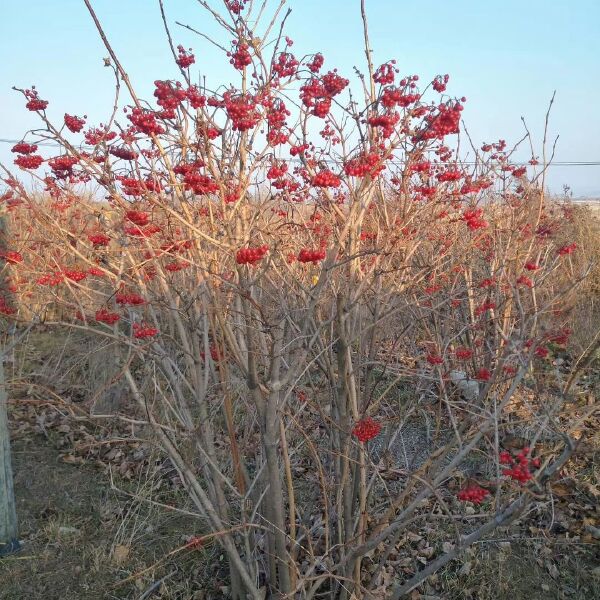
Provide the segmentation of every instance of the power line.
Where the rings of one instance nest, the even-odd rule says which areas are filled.
[[[564,167],[579,166],[600,166],[600,161],[555,161],[546,166]],[[54,142],[36,142],[36,146],[51,147],[63,147],[62,145]],[[21,142],[21,140],[15,140],[0,138],[0,143],[13,144],[13,145]],[[511,166],[533,166],[528,162],[510,162]],[[458,161],[462,164],[472,166],[481,164],[481,162],[471,161]],[[390,162],[397,165],[404,164],[405,161],[395,160]],[[435,164],[446,165],[456,164],[453,162],[441,162]],[[87,146],[80,146],[80,148],[92,150],[95,146]]]

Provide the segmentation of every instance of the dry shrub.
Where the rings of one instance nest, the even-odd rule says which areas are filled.
[[[140,101],[105,36],[117,82],[125,81],[132,99],[121,124],[114,113],[107,127],[85,129],[86,149],[80,141],[81,120],[67,115],[64,127],[52,124],[37,90],[22,90],[28,109],[36,112],[63,153],[49,160],[50,174],[33,176],[51,200],[39,196],[10,173],[3,198],[16,232],[6,256],[14,294],[49,326],[76,330],[119,347],[112,360],[138,406],[124,416],[145,422],[174,465],[207,533],[196,542],[218,541],[227,557],[232,598],[314,598],[324,592],[337,599],[404,596],[471,544],[518,518],[533,503],[542,502],[545,487],[569,460],[588,427],[589,410],[573,402],[574,371],[555,369],[570,337],[570,323],[589,272],[590,249],[581,254],[567,207],[555,204],[540,190],[540,168],[515,166],[505,141],[474,148],[475,164],[463,161],[456,145],[463,100],[444,95],[447,81],[441,76],[431,83],[436,101],[431,104],[413,76],[400,78],[393,63],[368,67],[358,94],[344,100],[349,81],[333,70],[323,74],[318,54],[297,60],[277,27],[253,22],[252,45],[245,39],[251,19],[241,3],[228,2],[221,23],[227,36],[234,36],[231,59],[238,71],[233,89],[194,87],[189,70],[195,58],[182,48],[173,52],[181,72],[180,83],[156,80],[156,109]],[[440,518],[455,524],[440,547],[429,546],[424,567],[403,543],[416,523],[431,531]],[[20,146],[16,165],[33,173],[42,166],[31,146]],[[507,435],[525,423],[526,438],[509,447]],[[91,181],[102,191],[97,203],[82,194]],[[3,312],[18,323],[21,315],[6,304]],[[398,439],[403,448],[404,468],[398,466]],[[465,503],[480,515],[464,519]]]

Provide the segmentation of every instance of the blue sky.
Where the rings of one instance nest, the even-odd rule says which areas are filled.
[[[449,94],[468,97],[463,119],[476,143],[504,138],[510,143],[522,137],[524,116],[540,151],[545,113],[554,89],[557,93],[550,123],[550,137],[559,136],[556,161],[600,161],[600,0],[505,0],[500,3],[478,0],[412,0],[367,0],[371,39],[377,63],[396,57],[402,74],[419,74],[426,82],[437,74],[450,73]],[[61,120],[63,113],[88,114],[90,124],[106,119],[112,100],[112,73],[101,65],[105,52],[82,0],[4,1],[0,29],[0,138],[19,139],[26,130],[36,126],[36,117],[24,109],[23,99],[10,88],[37,85],[41,96],[50,101],[49,114]],[[153,80],[178,76],[164,36],[157,0],[94,0],[94,5],[108,35],[141,96],[151,99]],[[364,67],[359,0],[288,0],[292,9],[287,32],[295,40],[294,51],[298,55],[320,51],[326,56],[326,67],[338,67],[341,73],[351,78],[353,65]],[[176,43],[194,48],[199,69],[209,82],[227,83],[233,72],[222,58],[218,60],[207,41],[173,24],[177,20],[209,33],[216,28],[195,0],[164,0]],[[577,196],[600,195],[600,166],[551,167],[549,185],[557,193],[567,183]],[[13,158],[8,144],[0,143],[0,161],[11,163]]]

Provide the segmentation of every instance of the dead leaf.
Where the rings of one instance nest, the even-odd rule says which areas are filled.
[[[112,558],[115,563],[119,565],[123,564],[127,559],[129,555],[130,551],[130,547],[128,546],[119,544],[114,547]]]

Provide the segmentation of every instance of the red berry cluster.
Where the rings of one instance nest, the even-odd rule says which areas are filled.
[[[186,190],[191,190],[197,195],[207,195],[218,191],[219,187],[212,177],[202,174],[196,172],[190,171],[183,178]]]
[[[422,160],[415,163],[411,165],[409,165],[409,169],[411,173],[429,173],[431,168],[431,162],[426,160]]]
[[[15,308],[9,305],[6,298],[2,296],[0,296],[0,314],[9,315],[14,314],[17,312]]]
[[[522,285],[527,287],[532,288],[534,287],[534,283],[531,278],[528,277],[524,275],[521,275],[516,281],[517,285]]]
[[[476,230],[481,228],[485,228],[488,226],[488,222],[483,219],[483,209],[479,208],[474,209],[468,209],[463,212],[462,218],[466,223],[470,230]]]
[[[179,81],[175,86],[169,81],[154,80],[155,90],[153,94],[157,100],[157,104],[167,111],[171,111],[178,108],[181,104],[188,96],[187,92],[182,88]]]
[[[266,245],[263,246],[252,248],[251,247],[239,249],[236,254],[236,262],[239,264],[248,264],[253,265],[262,260],[270,248]]]
[[[489,301],[485,301],[479,306],[475,309],[475,314],[476,316],[480,316],[486,312],[490,310],[492,310],[496,308],[496,303],[488,300]]]
[[[115,296],[115,300],[117,304],[124,305],[129,305],[136,306],[143,305],[146,303],[145,299],[136,293],[132,293],[118,292]]]
[[[356,436],[359,441],[363,443],[375,438],[381,431],[381,424],[377,421],[370,417],[366,417],[356,423],[352,430],[352,434]]]
[[[0,253],[0,258],[5,260],[6,262],[11,264],[15,264],[19,263],[23,261],[23,256],[19,252],[15,251],[4,251]]]
[[[233,130],[246,131],[256,126],[260,119],[260,113],[256,110],[257,104],[255,98],[250,94],[233,95],[232,91],[228,91],[223,94],[223,100],[222,104],[226,110],[228,117],[232,120]]]
[[[192,248],[193,244],[191,240],[180,240],[166,243],[161,245],[160,248],[163,252],[172,253],[183,253],[188,250]]]
[[[147,338],[152,337],[158,334],[158,329],[145,324],[133,323],[133,336],[138,339],[143,339]]]
[[[511,467],[503,470],[502,474],[522,484],[532,479],[531,468],[539,468],[541,463],[540,458],[530,459],[530,447],[524,447],[514,458],[509,451],[502,451],[499,455],[499,463]]]
[[[455,350],[455,354],[457,358],[461,360],[465,360],[470,359],[473,355],[473,350],[464,347],[460,347]]]
[[[178,58],[175,60],[179,67],[183,68],[187,68],[195,63],[195,56],[191,52],[191,48],[187,53],[181,44],[177,47],[178,53]]]
[[[464,175],[457,169],[450,168],[443,171],[437,174],[436,177],[439,182],[451,182],[460,180]]]
[[[379,66],[375,72],[373,77],[375,82],[384,85],[394,84],[395,74],[399,71],[395,66],[395,59]]]
[[[135,178],[117,176],[123,187],[123,193],[127,195],[136,196],[142,196],[149,191],[159,193],[162,189],[159,183],[155,180],[149,177],[144,180],[139,180]]]
[[[128,118],[137,129],[139,131],[147,135],[157,135],[165,132],[164,127],[156,122],[157,114],[152,111],[134,107],[128,117]]]
[[[433,89],[440,93],[446,91],[446,87],[449,80],[449,75],[448,74],[444,75],[440,75],[436,76],[432,83]]]
[[[467,501],[471,502],[475,504],[481,504],[490,493],[489,491],[483,488],[478,485],[471,485],[459,491],[457,495],[457,498],[462,501]]]
[[[138,153],[131,149],[123,146],[111,146],[109,149],[109,153],[114,156],[121,159],[130,161],[134,160],[138,157]]]
[[[478,283],[478,287],[481,289],[484,289],[492,286],[496,284],[496,279],[494,278],[485,278]]]
[[[25,155],[32,154],[37,151],[38,147],[36,144],[29,144],[24,142],[20,142],[11,147],[11,152]]]
[[[394,86],[389,86],[384,89],[380,99],[382,106],[388,109],[391,109],[397,106],[405,108],[418,101],[422,96],[418,93],[409,93],[404,90]]]
[[[271,180],[277,179],[284,176],[288,170],[288,164],[285,162],[281,162],[277,163],[273,163],[267,172],[267,178]]]
[[[196,85],[192,85],[187,89],[186,96],[192,108],[197,109],[206,105],[206,96],[204,96]]]
[[[483,190],[487,189],[493,185],[493,183],[490,179],[483,178],[473,181],[468,177],[467,177],[465,182],[461,188],[461,194],[477,193]]]
[[[55,175],[60,178],[64,178],[71,174],[73,166],[77,164],[78,160],[77,158],[72,156],[66,155],[62,155],[60,156],[54,157],[48,160],[48,164],[51,168]]]
[[[104,324],[112,325],[120,320],[120,315],[116,313],[112,313],[107,310],[103,308],[96,311],[95,318],[96,321],[106,323]]]
[[[382,172],[386,168],[382,163],[382,157],[377,152],[371,152],[369,153],[362,154],[348,161],[345,165],[344,170],[347,175],[357,177],[366,177],[367,175],[374,178]]]
[[[123,230],[126,235],[137,237],[149,237],[161,231],[162,229],[159,225],[155,224],[150,224],[144,227],[140,227],[136,225],[130,226],[124,226]]]
[[[429,364],[434,365],[440,365],[444,363],[443,359],[437,354],[436,354],[431,353],[427,355],[426,359]]]
[[[238,70],[243,70],[244,68],[252,63],[252,58],[249,49],[248,43],[235,41],[233,44],[235,48],[234,52],[228,54],[231,58],[230,63]]]
[[[64,122],[66,126],[71,132],[75,133],[79,133],[83,128],[85,124],[85,119],[65,113],[64,118]]]
[[[327,96],[333,97],[341,93],[349,84],[349,80],[344,78],[337,74],[337,70],[335,69],[326,73],[322,78],[323,85]]]
[[[134,223],[139,226],[144,226],[149,223],[150,219],[150,215],[146,212],[141,211],[137,210],[130,210],[125,213],[126,219]]]
[[[315,175],[312,180],[312,184],[316,187],[320,187],[324,188],[329,187],[339,187],[341,183],[341,179],[333,173],[328,169],[324,169]]]
[[[416,137],[419,139],[442,139],[447,135],[459,133],[459,127],[461,115],[463,108],[461,102],[457,101],[439,105],[437,113],[425,116],[426,128]]]
[[[86,271],[82,271],[77,269],[64,269],[63,272],[64,277],[75,282],[79,282],[86,278],[88,274]]]
[[[84,132],[84,138],[86,142],[91,145],[96,145],[102,142],[106,142],[111,141],[116,138],[117,134],[114,132],[108,131],[108,129],[102,126],[97,128],[90,128],[88,131]]]
[[[214,362],[218,362],[222,360],[222,356],[220,352],[218,347],[214,344],[210,344],[209,349],[211,358]],[[206,359],[206,355],[205,352],[200,352],[200,357],[204,360]]]
[[[24,94],[27,99],[26,108],[31,111],[39,111],[44,110],[48,105],[48,101],[42,100],[39,98],[38,93],[34,86],[32,86],[32,89],[25,90]]]
[[[503,366],[503,372],[508,376],[514,376],[517,372],[518,369],[513,365],[507,365]]]
[[[307,65],[308,69],[313,73],[317,73],[322,67],[324,63],[324,56],[320,53],[316,53],[313,58]]]
[[[47,274],[37,279],[36,283],[40,285],[56,286],[64,281],[64,275],[60,272],[56,272],[52,274]]]
[[[474,378],[481,381],[489,381],[491,378],[491,372],[486,368],[481,368],[476,371]]]
[[[271,146],[275,146],[285,144],[289,139],[289,133],[282,129],[272,129],[274,128],[268,130],[267,137],[267,141]]]
[[[316,263],[321,261],[325,259],[326,254],[325,250],[318,250],[302,249],[299,253],[297,258],[298,262],[307,263],[311,262]]]
[[[190,263],[183,261],[174,261],[167,263],[165,266],[165,270],[174,273],[174,272],[178,272],[189,267]]]
[[[273,62],[272,68],[279,78],[293,77],[297,72],[299,63],[292,53],[283,52],[278,54],[277,58]]]
[[[43,157],[39,155],[35,154],[29,154],[27,155],[20,155],[14,160],[14,164],[23,169],[35,169],[39,168],[44,161]]]
[[[373,127],[381,128],[381,133],[384,138],[389,138],[393,133],[396,125],[400,119],[400,115],[396,112],[390,112],[382,114],[371,114],[366,122]]]
[[[290,146],[290,150],[289,151],[291,156],[295,156],[302,155],[306,152],[305,151],[309,149],[309,144],[297,144],[299,145],[294,145]]]
[[[332,99],[335,95],[340,94],[350,81],[338,75],[336,71],[330,71],[324,75],[321,79],[314,77],[307,81],[300,89],[300,98],[305,107],[312,109],[312,114],[320,118],[324,118],[330,111]]]
[[[548,341],[558,345],[564,346],[568,343],[569,339],[573,332],[571,328],[563,328],[550,333],[549,333],[547,337]]]
[[[577,244],[575,243],[570,243],[572,244],[564,245],[558,249],[557,253],[561,256],[572,254],[577,248]]]
[[[227,7],[233,14],[238,15],[242,12],[248,0],[224,0]]]

